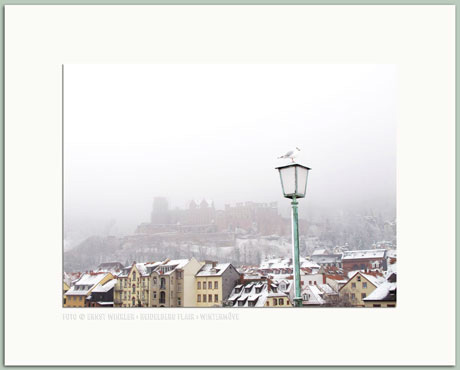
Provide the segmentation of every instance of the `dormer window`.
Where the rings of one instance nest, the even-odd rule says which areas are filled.
[[[256,288],[255,292],[258,293],[262,292],[261,291],[261,288],[259,287],[257,288]]]

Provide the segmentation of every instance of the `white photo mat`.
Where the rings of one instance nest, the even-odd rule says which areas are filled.
[[[453,365],[455,361],[455,6],[136,6],[7,6],[5,13],[5,365]],[[97,320],[87,314],[95,311],[62,308],[62,187],[61,66],[68,63],[147,63],[304,63],[396,64],[398,71],[397,202],[398,302],[397,309],[323,309],[255,310],[219,309],[218,313],[233,314],[225,320],[199,318],[191,320],[181,314],[210,312],[197,309],[150,309],[150,313],[175,313],[170,319],[144,321],[139,319]],[[122,309],[98,309],[98,313],[133,313]]]

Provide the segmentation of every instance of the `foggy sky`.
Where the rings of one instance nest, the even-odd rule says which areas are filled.
[[[289,201],[282,198],[278,174],[274,167],[288,162],[276,158],[298,145],[303,156],[297,161],[312,168],[308,183],[307,198],[300,203],[301,209],[312,208],[358,207],[365,204],[395,204],[396,170],[396,67],[391,65],[170,65],[66,65],[64,69],[64,199],[66,226],[77,220],[90,223],[94,227],[102,226],[112,219],[127,230],[133,230],[138,223],[148,221],[154,196],[166,196],[173,207],[185,207],[191,199],[213,199],[217,208],[223,208],[224,204],[250,200],[260,202],[277,201],[282,209],[288,207]]]

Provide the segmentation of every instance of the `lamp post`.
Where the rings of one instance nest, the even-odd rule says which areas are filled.
[[[305,197],[308,175],[311,168],[296,163],[292,163],[287,165],[278,167],[276,168],[279,172],[284,197],[292,199],[292,236],[293,250],[294,272],[294,280],[295,290],[294,307],[302,307],[301,289],[300,270],[299,241],[298,214],[298,204],[297,199]]]

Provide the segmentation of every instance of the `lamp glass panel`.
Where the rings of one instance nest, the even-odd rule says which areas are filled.
[[[296,189],[295,178],[295,169],[294,165],[289,167],[281,168],[280,171],[281,177],[284,193],[286,195],[291,194],[295,194]]]
[[[306,192],[306,188],[308,176],[308,170],[302,167],[297,167],[297,194],[302,197],[304,197]]]

